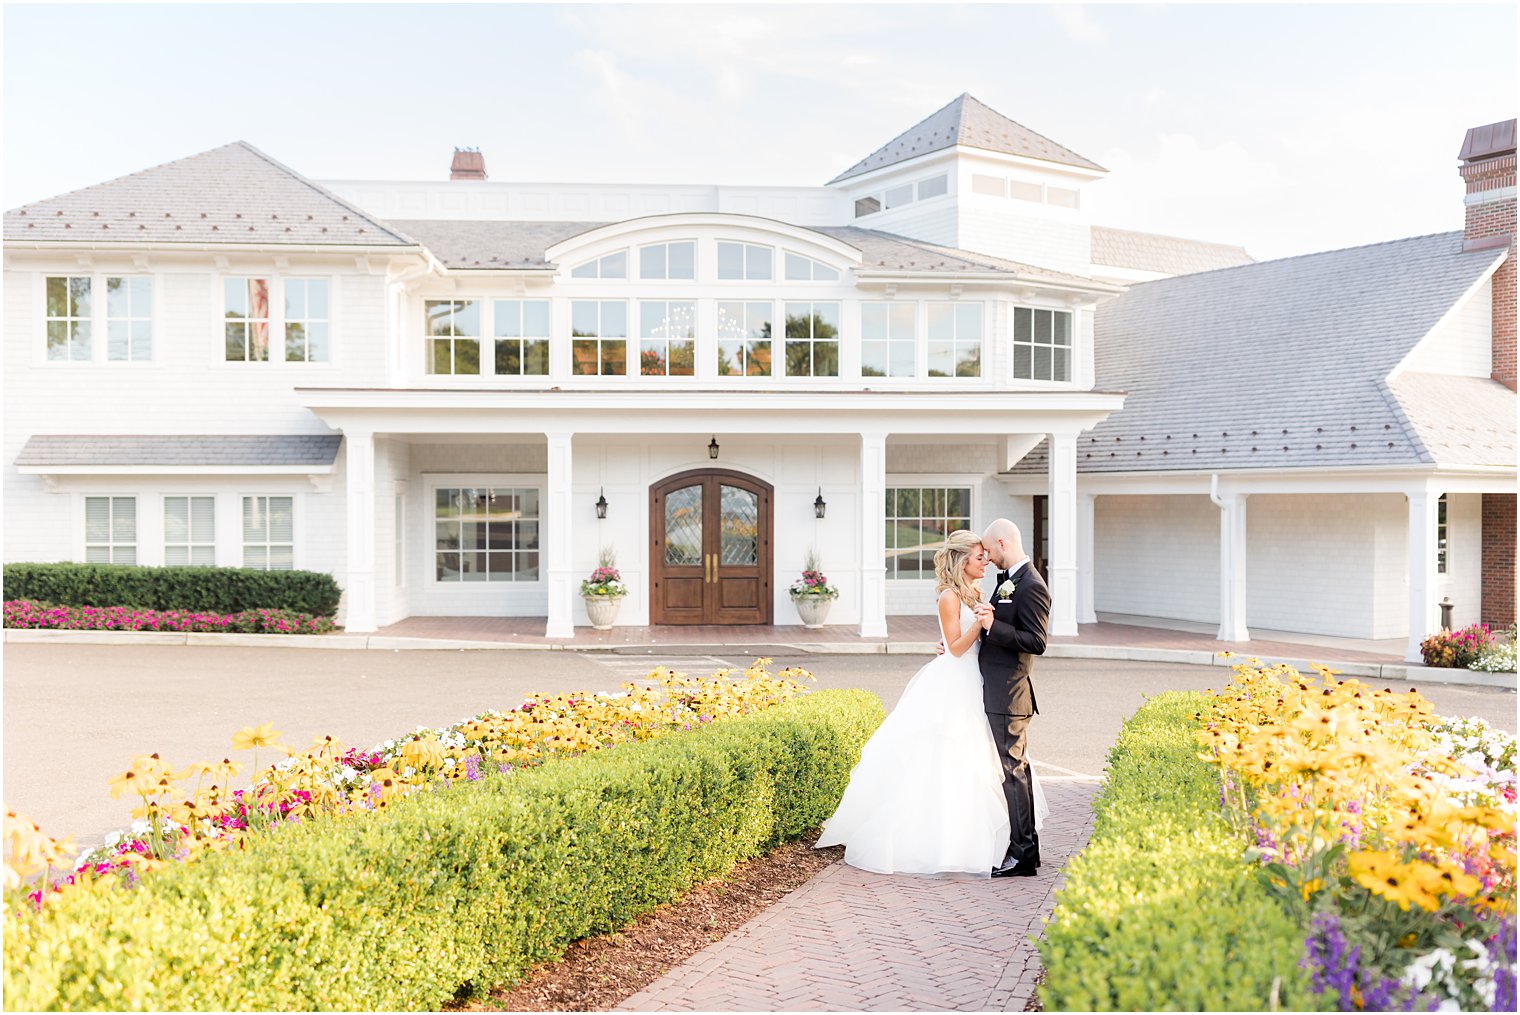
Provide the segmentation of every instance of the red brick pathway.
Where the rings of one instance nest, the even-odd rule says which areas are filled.
[[[1022,1011],[1034,994],[1040,959],[1032,943],[1052,909],[1066,859],[1084,847],[1091,829],[1091,801],[1098,787],[1092,783],[1044,782],[1052,814],[1041,834],[1043,867],[1036,878],[983,879],[964,877],[882,876],[835,863],[756,918],[671,971],[619,1007],[626,1011],[897,1011],[910,1010]]]
[[[605,632],[579,627],[573,639],[548,639],[543,636],[544,618],[442,617],[411,617],[379,630],[378,636],[531,644],[563,644],[578,647],[607,647],[666,645],[761,646],[833,644],[928,643],[939,639],[937,620],[931,616],[894,616],[889,618],[888,638],[862,638],[852,625],[830,625],[812,631],[799,626],[671,626],[617,627]],[[1367,650],[1365,641],[1331,645],[1323,638],[1298,642],[1282,639],[1230,644],[1218,642],[1212,635],[1122,623],[1103,622],[1081,625],[1077,637],[1051,637],[1050,644],[1217,652],[1223,650],[1262,658],[1323,659],[1349,662],[1400,663],[1401,655]]]

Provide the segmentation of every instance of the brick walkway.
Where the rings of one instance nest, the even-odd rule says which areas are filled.
[[[671,971],[619,1007],[626,1011],[895,1011],[910,1010],[1023,1011],[1034,994],[1040,959],[1032,943],[1051,911],[1065,860],[1085,845],[1092,825],[1091,804],[1097,785],[1077,782],[1044,782],[1053,813],[1041,835],[1043,867],[1036,878],[985,879],[964,877],[882,876],[835,863],[756,918]]]

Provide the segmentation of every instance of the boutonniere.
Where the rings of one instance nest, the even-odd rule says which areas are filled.
[[[995,595],[1001,602],[1006,603],[1010,601],[1010,598],[1016,590],[1016,583],[1011,579],[1007,579],[997,587]]]

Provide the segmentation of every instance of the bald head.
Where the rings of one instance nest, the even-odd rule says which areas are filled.
[[[1025,557],[1020,530],[1013,522],[1005,518],[998,518],[989,524],[984,532],[982,541],[992,560],[1000,568],[1006,568]]]

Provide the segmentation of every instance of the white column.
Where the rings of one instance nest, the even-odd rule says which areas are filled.
[[[886,482],[885,433],[862,433],[861,439],[860,471],[861,539],[861,615],[859,632],[862,637],[887,637],[885,593],[885,498]]]
[[[1047,577],[1052,601],[1048,633],[1052,636],[1075,636],[1078,632],[1077,622],[1078,606],[1076,538],[1077,528],[1076,459],[1076,433],[1049,434],[1048,487],[1049,517],[1047,521],[1049,557]]]
[[[375,445],[372,431],[344,430],[347,531],[347,581],[345,589],[345,630],[350,633],[366,633],[376,631],[375,520]]]
[[[545,636],[551,638],[570,638],[574,636],[574,598],[575,586],[572,557],[572,433],[548,433],[547,438],[547,494],[542,537],[545,545],[545,571],[547,578],[547,619]]]
[[[1082,624],[1096,623],[1095,598],[1095,494],[1082,494],[1077,498],[1077,556],[1078,582],[1077,623]]]
[[[1408,505],[1408,637],[1405,661],[1413,663],[1423,662],[1419,644],[1423,639],[1436,631],[1439,623],[1435,593],[1436,589],[1437,524],[1439,494],[1423,490],[1411,490],[1407,495]]]
[[[1246,518],[1246,495],[1237,493],[1217,498],[1220,509],[1220,608],[1221,622],[1217,635],[1218,641],[1231,642],[1250,641],[1246,620],[1247,537]]]

